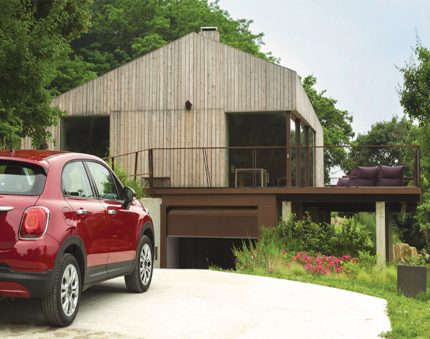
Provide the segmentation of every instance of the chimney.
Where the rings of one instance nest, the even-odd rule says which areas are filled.
[[[218,27],[201,27],[200,33],[199,34],[203,35],[205,37],[218,42],[220,41],[219,36]]]

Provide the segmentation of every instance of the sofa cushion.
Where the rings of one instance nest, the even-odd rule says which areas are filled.
[[[355,178],[364,179],[371,179],[375,180],[377,176],[378,172],[378,167],[367,167],[360,166],[353,168],[351,173],[351,177]]]
[[[372,179],[362,178],[352,177],[350,180],[350,186],[375,186],[376,184],[376,179]]]
[[[377,182],[377,186],[403,186],[404,184],[403,178],[386,178],[378,177]]]
[[[378,169],[378,177],[382,178],[386,178],[399,179],[399,178],[403,179],[404,173],[404,166],[388,166],[381,165]]]
[[[341,177],[343,178],[339,178],[337,182],[337,186],[350,186],[350,178],[348,177]]]

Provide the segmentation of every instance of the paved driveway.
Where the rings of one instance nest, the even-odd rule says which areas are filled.
[[[390,324],[386,312],[386,300],[355,293],[321,286],[278,279],[202,270],[159,270],[154,271],[154,278],[150,290],[144,294],[131,294],[126,292],[122,277],[88,289],[83,295],[80,311],[73,325],[65,329],[53,329],[43,325],[40,302],[28,300],[0,300],[0,337],[30,337],[34,338],[75,337],[106,338],[123,337],[168,338],[376,338],[381,332],[390,330]]]

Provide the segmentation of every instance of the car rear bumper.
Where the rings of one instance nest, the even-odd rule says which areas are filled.
[[[53,281],[53,271],[37,272],[15,272],[10,268],[0,264],[0,296],[5,297],[35,298],[43,298],[47,296],[51,293]]]

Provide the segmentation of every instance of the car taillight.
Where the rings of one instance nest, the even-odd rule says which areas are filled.
[[[22,221],[20,227],[19,233],[19,237],[26,240],[37,239],[43,237],[46,232],[48,226],[49,218],[49,210],[45,207],[37,206],[35,207],[31,207],[25,210]]]

